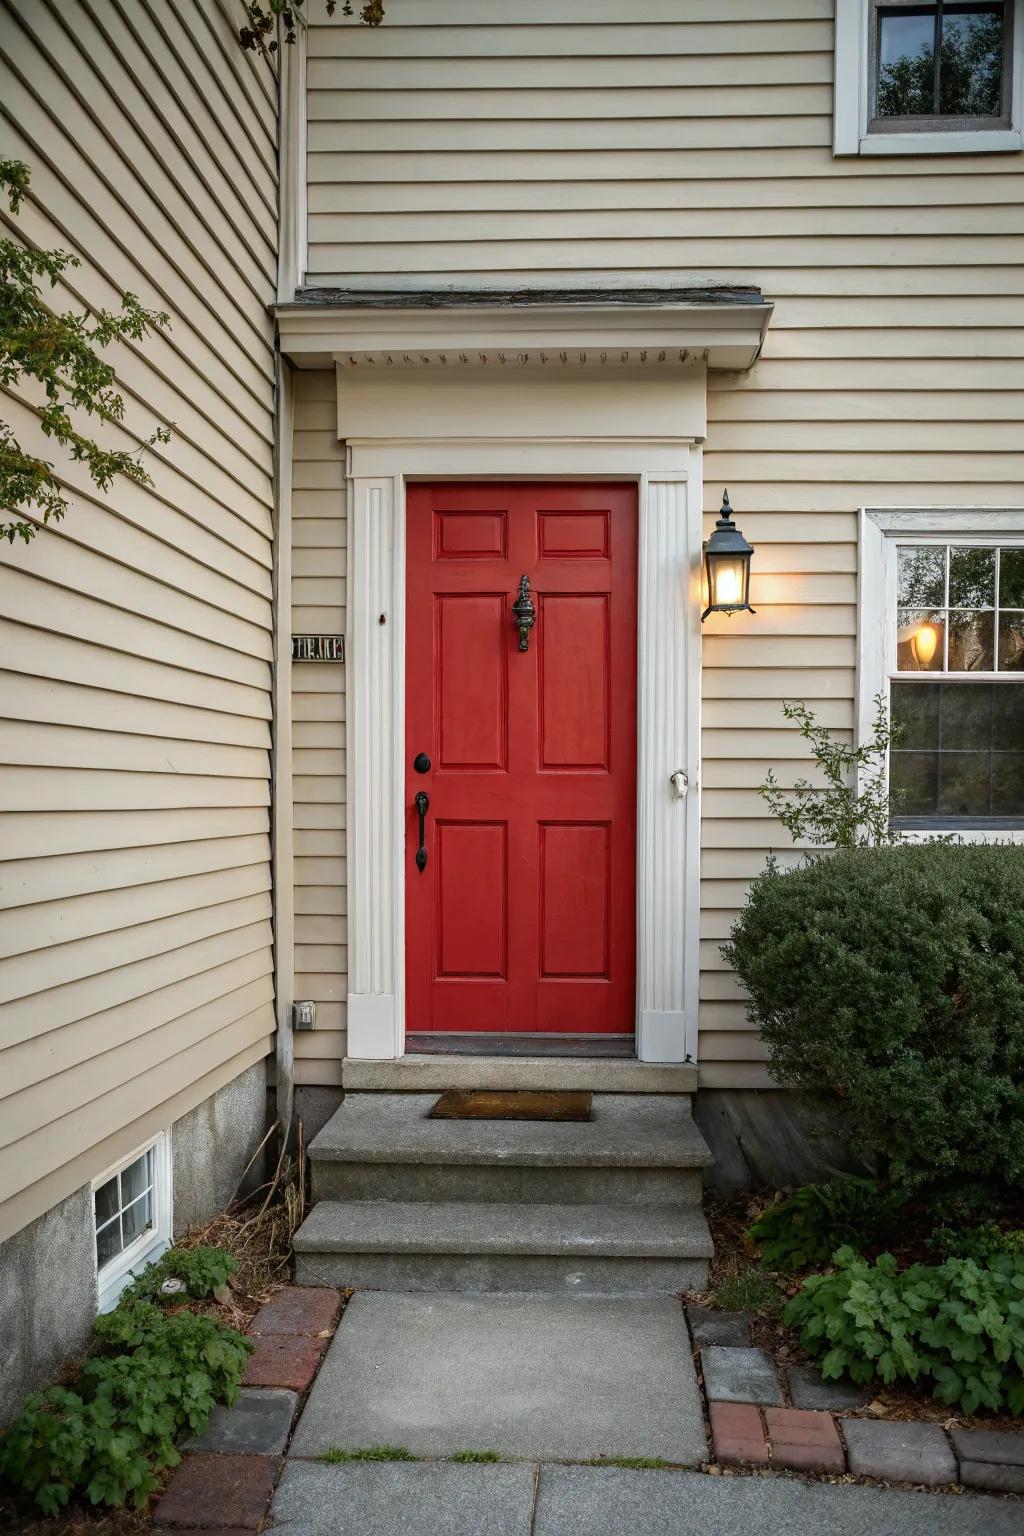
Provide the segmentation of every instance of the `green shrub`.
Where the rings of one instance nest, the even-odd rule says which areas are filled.
[[[875,1181],[850,1176],[833,1178],[821,1183],[806,1185],[770,1205],[750,1228],[747,1236],[762,1249],[762,1261],[768,1268],[795,1270],[828,1263],[836,1249],[847,1244],[859,1247],[890,1227],[895,1213],[893,1197],[880,1191]]]
[[[1024,1180],[1024,846],[926,844],[840,850],[789,872],[769,871],[756,879],[724,953],[751,995],[750,1016],[769,1046],[771,1071],[778,1081],[843,1114],[851,1141],[906,1190],[971,1179],[1012,1187]]]
[[[86,1360],[74,1390],[57,1387],[29,1398],[21,1414],[0,1439],[0,1480],[30,1498],[47,1514],[56,1514],[78,1493],[94,1504],[144,1506],[157,1485],[156,1472],[181,1460],[174,1443],[186,1432],[202,1433],[216,1402],[233,1404],[252,1342],[210,1318],[185,1311],[172,1313],[129,1295],[115,1311],[97,1319],[94,1330],[98,1351]]]
[[[809,1352],[820,1355],[822,1376],[831,1380],[847,1375],[863,1385],[877,1376],[884,1382],[931,1380],[935,1396],[971,1415],[980,1407],[1024,1415],[1024,1254],[996,1254],[985,1264],[954,1257],[939,1266],[916,1264],[901,1272],[894,1257],[884,1253],[874,1265],[845,1247],[834,1254],[838,1272],[810,1276],[787,1307],[784,1321],[800,1328],[801,1342]]]
[[[1024,1228],[1004,1229],[990,1221],[965,1229],[947,1226],[937,1226],[927,1240],[927,1248],[939,1258],[955,1257],[972,1259],[976,1262],[986,1263],[997,1254],[1024,1255]]]
[[[204,1299],[214,1295],[237,1269],[237,1260],[230,1254],[218,1248],[200,1246],[193,1249],[171,1248],[134,1278],[124,1295],[127,1300],[156,1300],[180,1303],[184,1294],[192,1299]],[[167,1278],[182,1281],[186,1290],[167,1296],[162,1295],[160,1287]]]

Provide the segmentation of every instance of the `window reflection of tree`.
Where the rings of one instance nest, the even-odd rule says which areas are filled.
[[[879,66],[876,113],[880,117],[931,115],[956,116],[998,116],[1001,110],[1003,46],[1003,7],[995,11],[943,16],[939,64],[939,101],[935,100],[934,44],[923,44],[916,55],[905,54]],[[887,17],[882,13],[882,38]]]

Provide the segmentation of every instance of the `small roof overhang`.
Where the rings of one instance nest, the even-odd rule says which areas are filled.
[[[335,363],[344,367],[407,367],[505,364],[671,366],[702,361],[710,368],[743,372],[753,364],[761,348],[774,305],[755,288],[686,287],[622,289],[390,290],[302,289],[292,301],[274,305],[282,352],[299,368],[320,368]]]

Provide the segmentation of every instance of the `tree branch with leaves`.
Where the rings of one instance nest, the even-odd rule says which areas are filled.
[[[68,450],[71,460],[83,463],[93,483],[104,493],[119,474],[145,487],[153,483],[140,458],[152,444],[169,442],[169,429],[161,427],[136,451],[106,449],[76,426],[70,413],[77,410],[115,424],[124,420],[124,400],[116,389],[116,369],[99,354],[117,340],[140,341],[152,330],[169,325],[169,315],[145,308],[134,294],[124,293],[119,310],[86,310],[81,314],[55,312],[42,298],[41,284],[54,288],[64,273],[80,265],[79,259],[65,250],[37,250],[25,243],[4,236],[0,240],[0,388],[10,391],[22,381],[36,380],[45,396],[38,418],[43,434]],[[0,522],[0,540],[30,542],[41,526],[62,521],[70,505],[52,463],[22,448],[11,425],[0,418],[0,510],[37,514]],[[29,193],[30,171],[22,161],[0,159],[0,186],[15,216]]]
[[[303,0],[247,0],[248,23],[239,29],[239,41],[246,51],[273,53],[278,49],[278,27],[285,44],[295,44],[298,26],[304,21]],[[363,24],[374,27],[379,26],[384,18],[384,0],[368,0],[360,7],[359,18]],[[355,14],[351,0],[342,0],[341,14],[349,18]],[[327,17],[333,17],[338,7],[337,0],[326,0]]]
[[[890,827],[890,800],[886,770],[887,753],[895,735],[883,692],[874,697],[875,714],[869,738],[860,745],[847,745],[818,723],[812,711],[803,703],[782,703],[783,715],[809,744],[825,782],[818,786],[803,778],[797,780],[791,792],[783,791],[771,769],[758,792],[795,840],[823,847],[885,846],[899,840]]]

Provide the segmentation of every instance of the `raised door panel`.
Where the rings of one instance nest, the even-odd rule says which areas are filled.
[[[540,767],[544,770],[606,771],[609,767],[609,730],[611,717],[610,678],[611,643],[609,595],[585,594],[543,594],[540,604],[539,665]]]
[[[438,769],[447,771],[504,770],[507,763],[507,699],[506,598],[504,593],[460,593],[435,596],[436,713],[438,733]]]

